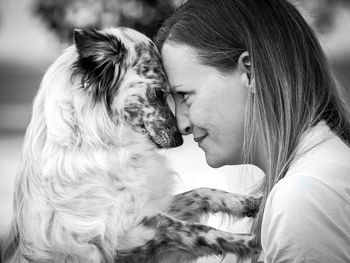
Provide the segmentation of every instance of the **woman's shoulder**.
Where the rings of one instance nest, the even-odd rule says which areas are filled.
[[[332,164],[344,165],[350,168],[350,142],[346,143],[335,133],[328,126],[325,121],[320,121],[317,125],[305,132],[299,141],[291,168],[297,168],[305,163],[310,162],[326,162]]]
[[[324,210],[331,209],[337,206],[347,204],[350,208],[350,148],[336,136],[332,136],[331,138],[316,146],[304,156],[294,163],[286,174],[284,178],[279,181],[273,188],[267,201],[280,207],[293,207],[297,209],[305,209],[303,208],[311,209],[322,206]]]
[[[309,173],[295,174],[284,178],[275,185],[268,197],[267,205],[274,206],[275,209],[286,209],[295,211],[297,210],[301,211],[306,208],[310,211],[313,207],[318,208],[323,207],[325,212],[329,208],[333,208],[340,203],[342,207],[345,203],[350,209],[350,173],[348,173],[347,178],[336,178],[331,174],[328,175],[330,179],[323,180],[322,176],[316,175]]]
[[[282,179],[273,189],[268,198],[265,209],[262,227],[262,244],[265,254],[267,262],[348,262],[347,259],[350,258],[350,241],[348,237],[350,236],[350,198],[346,199],[336,191],[318,179],[307,175],[296,175]],[[338,244],[336,246],[329,244]],[[345,256],[344,251],[347,251]]]
[[[284,188],[301,189],[307,185],[309,191],[313,188],[326,188],[322,190],[327,193],[326,189],[341,196],[350,204],[350,147],[335,134],[331,132],[326,124],[321,124],[314,132],[314,137],[309,136],[302,142],[302,146],[296,156],[295,160],[291,165],[288,171],[283,179],[275,185],[273,191],[277,192],[280,187]]]

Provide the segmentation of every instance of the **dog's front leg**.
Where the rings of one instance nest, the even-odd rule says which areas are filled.
[[[214,255],[224,255],[229,252],[235,254],[240,258],[246,258],[260,251],[254,240],[254,236],[250,234],[234,234],[218,230],[211,227],[196,223],[186,222],[164,215],[157,215],[157,216],[143,220],[140,226],[146,229],[153,229],[155,233],[154,237],[141,246],[127,251],[118,251],[118,262],[186,262],[200,257]]]
[[[203,214],[221,212],[236,217],[254,217],[258,211],[261,203],[262,197],[260,196],[255,196],[243,195],[226,192],[221,190],[206,188],[200,188],[179,194],[174,197],[168,210],[168,213],[177,218],[184,220],[191,220],[191,218],[195,218]]]

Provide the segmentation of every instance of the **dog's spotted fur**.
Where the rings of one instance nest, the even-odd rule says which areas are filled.
[[[178,218],[182,218],[184,220],[194,218],[199,215],[210,213],[217,213],[221,212],[236,218],[251,217],[255,217],[261,202],[261,197],[251,196],[247,196],[226,192],[221,190],[204,188],[198,188],[175,196],[168,210],[169,213]]]
[[[258,251],[253,235],[227,233],[201,224],[188,221],[201,214],[221,212],[240,217],[255,215],[260,203],[260,198],[241,196],[211,189],[197,189],[174,197],[172,193],[174,172],[170,169],[164,157],[157,152],[157,148],[175,147],[182,144],[182,137],[176,127],[176,121],[165,99],[170,91],[158,52],[152,42],[141,34],[127,28],[118,28],[101,31],[92,30],[76,31],[74,46],[68,48],[47,71],[33,105],[32,119],[27,131],[23,148],[23,159],[16,183],[14,203],[14,217],[11,233],[4,246],[3,262],[184,262],[203,256],[215,254],[235,253],[241,258],[246,258]]]
[[[234,234],[218,230],[214,228],[197,223],[182,221],[163,214],[150,219],[146,218],[143,222],[144,227],[154,229],[156,232],[155,238],[146,242],[143,246],[130,250],[126,253],[120,250],[117,256],[117,262],[156,262],[160,261],[165,262],[184,262],[208,255],[224,255],[227,253],[234,253],[240,258],[245,258],[253,253],[257,251],[255,242],[251,235],[247,234]]]

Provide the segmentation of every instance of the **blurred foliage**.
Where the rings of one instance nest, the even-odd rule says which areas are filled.
[[[174,9],[174,2],[186,2],[175,0],[35,0],[34,13],[40,16],[45,23],[61,40],[71,42],[72,38],[72,32],[74,28],[82,28],[91,27],[99,29],[105,27],[126,26],[134,28],[152,38],[155,34],[159,26],[162,22]],[[339,8],[348,8],[350,11],[350,0],[289,0],[293,3],[297,5],[319,33],[326,33],[332,30],[334,19]]]
[[[322,33],[328,32],[332,29],[333,25],[334,18],[336,14],[336,10],[339,8],[350,8],[350,1],[348,0],[317,0],[318,8],[318,13],[314,23],[316,28]]]
[[[108,27],[125,26],[133,28],[145,34],[152,39],[158,28],[165,18],[168,17],[174,8],[173,0],[35,0],[34,9],[34,13],[41,17],[45,24],[63,41],[71,42],[72,38],[72,33],[74,28],[94,28],[98,29]]]
[[[344,8],[350,11],[350,0],[290,0],[290,2],[294,3],[301,9],[302,13],[306,16],[313,26],[318,32],[322,34],[330,32],[333,29],[335,17],[337,15],[337,11]]]

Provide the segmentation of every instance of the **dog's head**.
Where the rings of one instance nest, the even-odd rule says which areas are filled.
[[[112,122],[124,131],[141,134],[149,139],[160,148],[177,147],[183,143],[183,139],[176,126],[176,120],[167,102],[167,97],[171,91],[160,60],[160,56],[153,42],[142,34],[127,28],[115,28],[102,31],[92,30],[75,30],[75,53],[74,60],[71,65],[71,80],[79,86],[81,97],[100,108],[104,108]],[[98,120],[106,117],[93,116]],[[98,126],[105,126],[101,122]],[[83,123],[77,127],[85,126]]]

